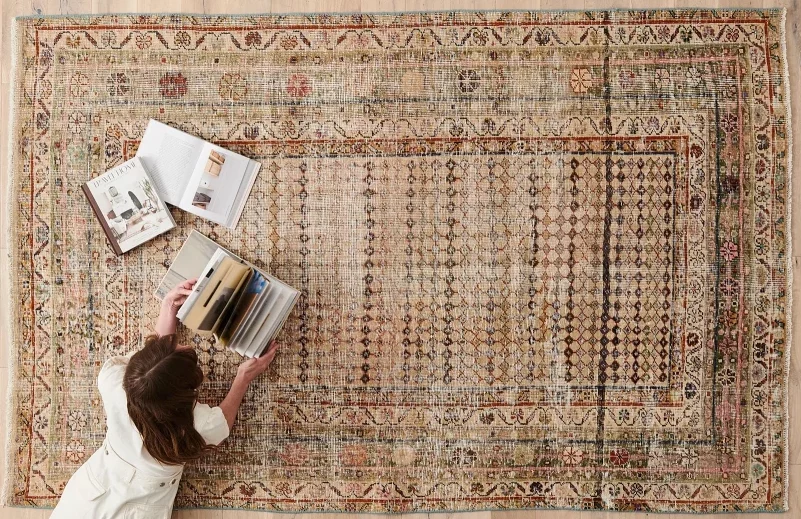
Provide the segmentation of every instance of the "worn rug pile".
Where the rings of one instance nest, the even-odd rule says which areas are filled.
[[[702,512],[786,510],[787,440],[789,130],[783,11],[666,11],[474,12],[213,17],[175,15],[23,18],[16,23],[11,185],[12,325],[8,504],[53,507],[69,477],[102,442],[105,424],[95,378],[105,358],[136,349],[153,328],[159,306],[153,292],[189,231],[195,228],[301,290],[303,295],[281,336],[282,350],[268,373],[251,388],[230,439],[212,455],[186,468],[177,507],[232,507],[286,511],[399,511],[549,508]],[[78,186],[133,155],[151,117],[258,160],[264,166],[234,232],[174,209],[177,229],[116,258]],[[216,404],[224,394],[241,358],[210,341],[182,330],[181,340],[198,348],[207,378],[201,399]]]

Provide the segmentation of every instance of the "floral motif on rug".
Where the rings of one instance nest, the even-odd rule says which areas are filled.
[[[186,468],[176,503],[178,507],[233,507],[287,511],[387,511],[557,508],[696,512],[779,511],[787,509],[788,212],[789,134],[782,10],[487,12],[198,17],[177,15],[26,18],[16,20],[12,190],[13,390],[8,499],[10,505],[54,506],[68,478],[103,441],[105,420],[95,381],[104,358],[136,349],[155,323],[158,307],[152,292],[193,227],[297,287],[303,294],[281,337],[283,348],[269,372],[249,392],[232,435],[216,453]],[[149,118],[155,118],[256,159],[264,164],[238,227],[233,232],[176,210],[177,229],[116,258],[78,186],[134,155]],[[198,348],[207,378],[201,398],[215,404],[224,394],[240,359],[212,341],[182,331],[181,340]]]

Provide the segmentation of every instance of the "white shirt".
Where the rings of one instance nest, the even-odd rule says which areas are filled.
[[[138,470],[151,476],[160,477],[172,475],[179,471],[181,467],[163,464],[151,456],[144,446],[141,435],[128,414],[126,394],[123,387],[123,378],[130,356],[111,357],[103,366],[98,376],[98,385],[107,418],[107,431],[106,440],[119,456]],[[229,436],[228,424],[220,407],[211,407],[205,404],[197,403],[194,409],[194,427],[208,444],[217,445]]]

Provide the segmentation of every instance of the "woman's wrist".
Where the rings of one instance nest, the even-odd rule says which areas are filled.
[[[227,394],[220,406],[226,419],[230,432],[235,421],[239,408],[247,390],[249,384],[240,373],[237,373]]]
[[[175,333],[177,325],[177,317],[176,317],[178,308],[175,307],[169,299],[165,299],[162,303],[160,311],[155,328],[155,332],[160,336],[169,335]]]
[[[238,371],[234,378],[233,385],[238,385],[242,386],[246,388],[253,381],[250,377],[244,373]]]

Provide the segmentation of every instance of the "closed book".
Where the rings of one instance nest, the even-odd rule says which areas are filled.
[[[82,190],[115,254],[120,255],[173,228],[175,224],[170,212],[162,201],[140,159],[135,157],[82,184]]]

